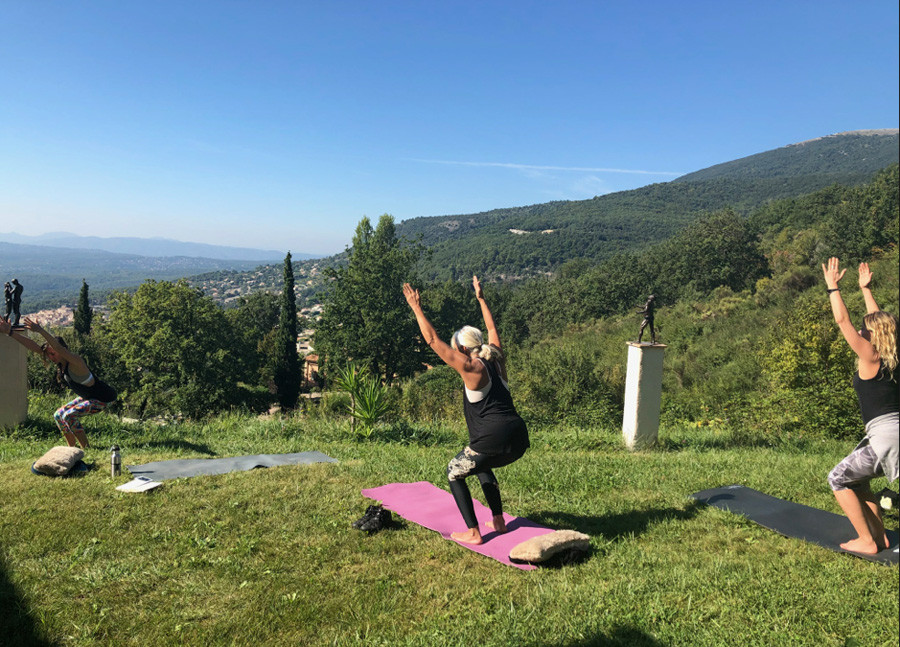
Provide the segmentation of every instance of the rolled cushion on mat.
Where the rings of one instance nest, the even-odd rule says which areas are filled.
[[[84,457],[84,453],[82,449],[74,447],[62,446],[58,446],[52,448],[34,463],[33,468],[35,471],[52,476],[64,476]]]
[[[561,530],[531,538],[517,545],[510,552],[509,557],[511,561],[518,562],[543,563],[559,553],[572,550],[588,552],[590,548],[590,539],[588,535],[572,530]]]

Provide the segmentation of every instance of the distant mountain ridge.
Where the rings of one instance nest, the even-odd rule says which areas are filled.
[[[490,279],[507,279],[551,273],[568,260],[580,257],[597,263],[619,252],[640,247],[666,239],[703,214],[729,207],[744,215],[767,202],[811,193],[833,184],[858,185],[867,181],[878,171],[900,160],[897,128],[836,134],[787,146],[704,169],[667,182],[579,201],[563,201],[488,211],[478,214],[414,218],[398,224],[397,232],[430,247],[429,261],[420,268],[425,277],[432,280],[457,279],[475,272]]]
[[[812,139],[716,165],[681,176],[671,182],[678,183],[724,178],[737,179],[759,179],[808,175],[845,175],[849,173],[869,175],[897,161],[900,144],[900,129],[881,129],[845,132]]]
[[[188,257],[235,261],[253,261],[258,263],[281,260],[285,257],[286,251],[267,250],[181,241],[163,238],[113,237],[82,236],[65,232],[53,232],[35,236],[22,235],[15,233],[0,233],[0,240],[9,243],[87,250],[99,250],[121,254],[130,254],[148,257]],[[291,254],[299,259],[316,258],[314,254]]]

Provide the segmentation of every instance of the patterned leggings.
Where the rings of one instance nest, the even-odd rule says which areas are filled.
[[[870,480],[884,474],[877,455],[871,445],[866,444],[858,447],[835,467],[828,476],[828,482],[833,491],[848,489],[867,488]]]
[[[524,450],[510,454],[491,455],[481,454],[466,447],[451,460],[448,466],[448,479],[451,492],[468,528],[477,528],[478,526],[471,494],[465,480],[469,476],[476,475],[480,482],[487,503],[494,517],[502,515],[502,503],[498,482],[492,469],[506,466],[522,457]]]
[[[97,413],[106,409],[107,403],[96,400],[89,400],[79,397],[64,405],[57,410],[54,415],[55,422],[60,430],[65,434],[73,436],[75,432],[84,433],[84,429],[79,420],[80,417]]]

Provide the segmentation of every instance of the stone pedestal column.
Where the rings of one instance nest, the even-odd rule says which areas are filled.
[[[14,427],[25,421],[27,413],[27,381],[26,360],[27,350],[20,344],[6,335],[0,334],[0,427]]]
[[[656,442],[658,435],[661,399],[664,350],[666,346],[662,344],[655,344],[628,342],[628,355],[623,422],[623,437],[628,449],[637,449],[649,446]]]

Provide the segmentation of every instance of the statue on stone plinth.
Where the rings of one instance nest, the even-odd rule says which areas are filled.
[[[20,310],[22,297],[23,287],[18,281],[17,279],[12,279],[12,310],[15,317],[13,324],[14,327],[21,327],[20,322],[21,313]]]
[[[637,343],[641,343],[641,341],[645,328],[649,326],[651,335],[651,343],[656,345],[657,341],[654,326],[654,312],[656,296],[651,294],[642,309],[637,312],[644,315],[643,323],[641,323],[639,335]]]

